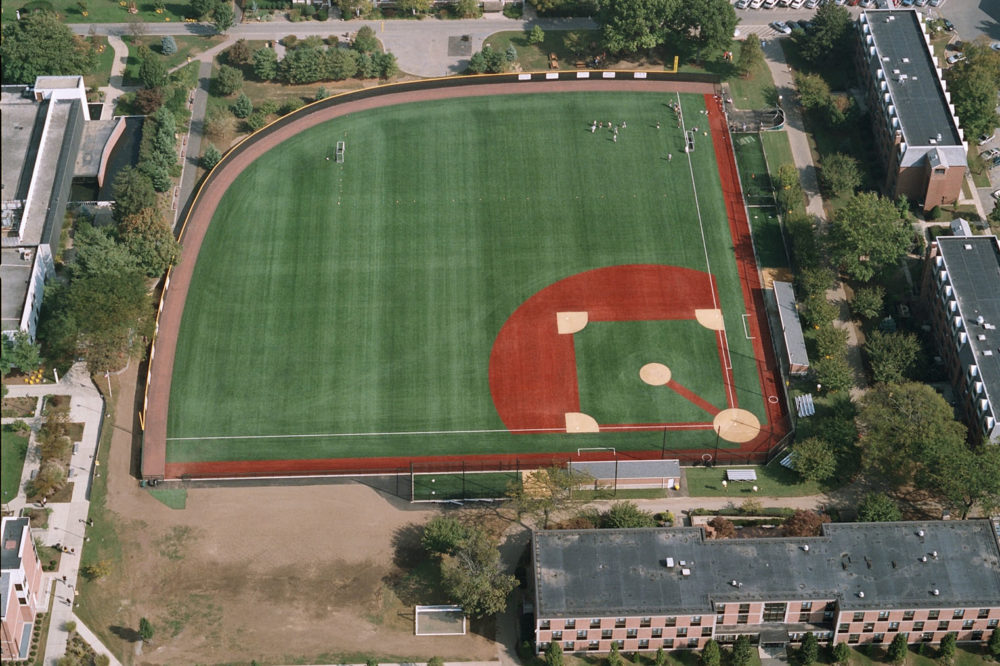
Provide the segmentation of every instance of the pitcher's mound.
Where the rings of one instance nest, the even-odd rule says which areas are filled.
[[[650,385],[657,386],[665,385],[671,380],[671,372],[668,367],[660,363],[649,363],[641,367],[639,372],[640,378],[646,383]]]
[[[584,413],[567,412],[565,415],[566,433],[594,433],[599,432],[599,426],[596,420],[592,417]]]
[[[717,431],[721,438],[731,442],[742,443],[753,440],[760,433],[760,424],[758,418],[752,413],[746,410],[735,408],[731,408],[720,411],[713,420],[713,429]]]

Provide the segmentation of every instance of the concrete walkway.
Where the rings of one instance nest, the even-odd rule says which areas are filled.
[[[794,82],[794,72],[787,63],[779,39],[771,38],[764,49],[765,58],[772,75],[786,117],[786,131],[794,160],[807,201],[806,211],[814,220],[818,229],[824,232],[830,229],[818,183],[818,178],[801,112],[797,102],[797,92]],[[827,300],[838,307],[838,315],[833,323],[834,327],[845,331],[847,335],[847,360],[853,371],[853,387],[851,391],[852,398],[860,398],[867,386],[867,382],[862,354],[862,347],[865,341],[863,332],[857,322],[852,319],[849,306],[848,287],[839,280],[834,287],[826,292]]]
[[[199,64],[198,81],[192,94],[191,117],[188,132],[184,140],[180,154],[182,169],[179,185],[179,196],[174,198],[174,233],[178,236],[188,203],[191,199],[198,181],[198,169],[201,152],[201,146],[208,99],[213,55],[206,54]],[[219,150],[224,152],[227,147],[222,145]],[[228,42],[224,45],[228,48]]]
[[[132,92],[140,88],[133,86],[127,88],[124,84],[124,76],[128,55],[128,47],[119,36],[108,34],[108,42],[114,52],[111,74],[108,86],[100,88],[103,95],[103,101],[102,118],[107,119],[112,118],[118,98],[128,92]]]
[[[29,446],[17,495],[6,507],[16,516],[25,508],[48,509],[48,526],[43,529],[32,529],[32,536],[48,546],[60,545],[64,550],[57,571],[43,574],[44,606],[48,606],[53,580],[55,598],[49,619],[50,627],[44,651],[44,664],[53,665],[65,654],[69,634],[65,627],[67,622],[75,622],[79,633],[97,652],[109,655],[112,665],[120,664],[97,637],[74,616],[73,609],[83,547],[85,542],[92,475],[99,474],[96,456],[104,414],[104,401],[91,379],[84,364],[77,362],[59,382],[35,385],[9,385],[8,397],[39,397],[34,417],[28,421],[31,428]],[[75,444],[70,463],[69,480],[73,485],[70,502],[58,503],[50,502],[44,507],[37,503],[27,503],[24,487],[39,467],[40,453],[35,437],[42,424],[43,397],[47,395],[67,395],[70,400],[70,422],[84,424],[81,441]],[[18,420],[13,418],[3,418],[3,424]]]

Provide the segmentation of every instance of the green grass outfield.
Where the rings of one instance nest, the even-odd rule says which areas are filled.
[[[700,135],[689,161],[667,105],[676,95],[590,92],[468,98],[381,108],[335,120],[301,133],[260,157],[240,176],[222,200],[200,252],[181,325],[170,398],[167,462],[554,452],[609,445],[632,450],[715,446],[711,432],[510,435],[496,414],[488,387],[489,354],[500,327],[521,303],[554,281],[597,267],[636,263],[671,264],[705,271],[707,251],[725,317],[740,405],[767,422],[752,350],[742,331],[743,304],[714,153],[707,137]],[[681,95],[686,118],[705,129],[702,95]],[[592,119],[628,123],[614,143],[610,131],[589,132]],[[325,160],[346,140],[346,164]],[[665,413],[660,421],[681,420]]]
[[[521,485],[521,472],[513,471],[511,472],[483,472],[419,474],[413,474],[412,501],[434,501],[505,498],[511,484]]]

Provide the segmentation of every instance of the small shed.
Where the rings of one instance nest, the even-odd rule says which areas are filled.
[[[773,281],[773,289],[781,323],[785,350],[789,367],[789,373],[793,376],[803,376],[809,371],[809,362],[803,332],[798,314],[793,286],[790,282]]]
[[[570,462],[570,470],[574,473],[579,473],[588,477],[587,485],[596,488],[616,488],[629,489],[652,488],[680,489],[680,465],[678,459],[659,459],[657,460],[626,460]]]

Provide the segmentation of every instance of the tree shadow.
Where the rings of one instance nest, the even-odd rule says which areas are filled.
[[[408,570],[416,566],[427,557],[421,541],[424,529],[423,524],[411,523],[396,529],[392,535],[393,559],[394,564],[401,569]]]
[[[140,642],[141,637],[137,630],[131,628],[114,625],[109,627],[109,630],[115,635],[123,640],[132,643]]]

